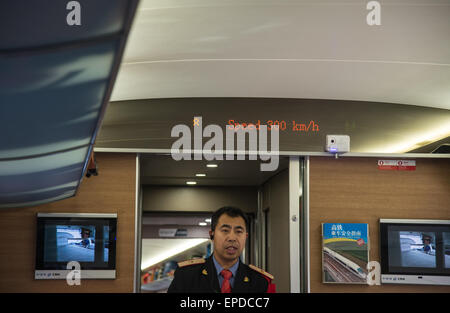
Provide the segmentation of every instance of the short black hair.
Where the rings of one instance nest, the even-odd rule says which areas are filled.
[[[231,217],[237,217],[239,216],[243,218],[245,222],[246,231],[248,231],[248,218],[244,212],[240,209],[235,207],[227,206],[226,206],[219,209],[215,212],[213,213],[211,221],[211,231],[214,231],[218,223],[219,218],[224,214],[225,214]]]

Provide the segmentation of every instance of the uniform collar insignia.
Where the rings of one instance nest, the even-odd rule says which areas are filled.
[[[247,276],[244,278],[244,282],[249,282],[249,278]]]
[[[205,270],[207,269],[203,269],[202,274],[204,275],[208,275],[207,271]]]
[[[265,276],[270,279],[272,280],[275,278],[272,275],[261,269],[251,264],[250,263],[249,267],[254,270]]]

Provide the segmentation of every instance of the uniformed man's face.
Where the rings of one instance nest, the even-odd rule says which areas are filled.
[[[216,227],[213,233],[214,237],[213,241],[214,243],[214,253],[219,262],[234,263],[241,254],[245,246],[246,240],[248,236],[244,219],[240,216],[236,217],[231,217],[226,214],[222,214],[219,219]]]

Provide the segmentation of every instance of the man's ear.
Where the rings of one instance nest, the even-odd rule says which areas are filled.
[[[214,239],[214,232],[210,230],[209,233],[211,241],[212,240]]]

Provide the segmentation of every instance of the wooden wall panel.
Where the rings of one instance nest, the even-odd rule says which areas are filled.
[[[88,178],[84,178],[76,196],[68,199],[35,207],[6,209],[0,211],[0,292],[127,292],[133,292],[134,270],[134,238],[136,159],[135,154],[118,154],[96,153],[99,175]],[[36,225],[36,216],[38,212],[57,213],[118,213],[116,257],[116,280],[82,280],[80,286],[68,286],[65,280],[34,280]]]
[[[450,219],[450,159],[416,159],[417,169],[413,171],[390,171],[378,170],[377,158],[344,158],[336,159],[328,157],[312,157],[310,172],[310,225],[311,247],[311,292],[450,292],[450,287],[444,286],[398,285],[385,285],[377,286],[334,284],[323,284],[321,266],[321,223],[329,222],[368,223],[370,240],[370,260],[380,261],[379,252],[379,237],[378,224],[380,218],[439,219]]]

